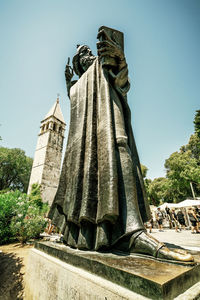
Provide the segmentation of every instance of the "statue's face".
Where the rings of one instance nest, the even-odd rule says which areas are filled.
[[[92,53],[91,49],[89,47],[85,46],[84,46],[82,47],[81,48],[79,54],[80,64],[83,70],[86,71],[93,62],[95,58],[95,57]]]
[[[85,56],[88,56],[92,55],[91,49],[87,46],[85,45],[86,46],[82,46],[79,52],[79,57],[81,58]]]

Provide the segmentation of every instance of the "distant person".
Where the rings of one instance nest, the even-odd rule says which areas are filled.
[[[179,209],[177,214],[177,218],[179,223],[181,226],[181,228],[185,229],[186,223],[185,222],[185,218],[184,214],[181,209]]]
[[[170,209],[167,205],[165,209],[167,215],[170,215]]]
[[[199,233],[197,225],[198,224],[198,220],[196,214],[195,215],[195,210],[194,210],[191,208],[188,209],[188,214],[190,222],[192,227],[192,232],[190,233]]]
[[[179,230],[178,222],[177,217],[175,210],[176,209],[172,209],[172,220],[175,226],[175,231],[178,232]]]
[[[159,231],[163,231],[163,221],[164,217],[162,211],[161,212],[160,208],[159,206],[156,212],[156,218],[158,225],[158,227]]]
[[[169,222],[169,228],[172,229],[173,227],[172,219],[172,215],[170,214],[172,214],[170,209],[171,208],[167,207],[165,209],[167,217],[167,219]]]
[[[200,210],[197,206],[195,209],[195,213],[198,221],[197,226],[199,232],[200,226]]]

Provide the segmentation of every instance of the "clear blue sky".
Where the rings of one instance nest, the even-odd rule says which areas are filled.
[[[72,57],[75,53],[77,44],[87,43],[96,55],[96,37],[99,26],[104,25],[123,31],[125,35],[125,51],[129,69],[129,74],[132,86],[128,95],[128,99],[132,114],[132,123],[141,163],[148,167],[148,178],[164,176],[164,161],[181,146],[187,143],[190,136],[194,132],[193,122],[195,111],[200,108],[200,0],[100,0],[71,1],[65,0],[0,0],[0,93],[1,99],[0,122],[0,135],[3,139],[0,145],[11,148],[17,147],[25,150],[26,155],[33,157],[36,145],[40,122],[44,117],[56,100],[56,94],[60,92],[60,103],[67,125],[68,130],[70,108],[65,86],[64,71],[68,56]]]

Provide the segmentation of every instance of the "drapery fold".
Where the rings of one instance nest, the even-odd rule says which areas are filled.
[[[124,89],[120,87],[115,89],[110,83],[108,79],[108,72],[106,75],[97,58],[90,67],[70,89],[71,115],[67,147],[61,173],[58,189],[50,211],[49,216],[54,224],[61,227],[64,239],[68,245],[82,249],[90,249],[109,248],[113,243],[115,239],[119,239],[120,235],[128,234],[134,232],[134,226],[126,225],[125,214],[119,217],[120,203],[120,185],[122,181],[118,176],[122,176],[119,172],[119,156],[116,150],[116,133],[113,104],[114,98],[122,104],[125,124],[133,166],[133,175],[136,183],[138,196],[132,195],[137,199],[141,214],[145,221],[148,217],[148,207],[145,203],[145,194],[141,179],[141,172],[139,161],[131,127],[130,112],[125,96],[119,91]],[[118,231],[116,235],[115,226]],[[125,85],[124,90],[128,90]]]

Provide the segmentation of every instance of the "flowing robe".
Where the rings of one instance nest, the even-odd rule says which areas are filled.
[[[143,222],[149,218],[149,208],[146,200],[139,160],[132,132],[130,110],[127,103],[126,94],[129,88],[127,65],[117,75],[101,67],[98,57],[88,69],[70,89],[71,116],[68,141],[58,188],[56,195],[49,214],[54,224],[61,228],[64,235],[64,242],[72,247],[83,249],[108,249],[115,246],[121,240],[140,230],[144,230]]]

